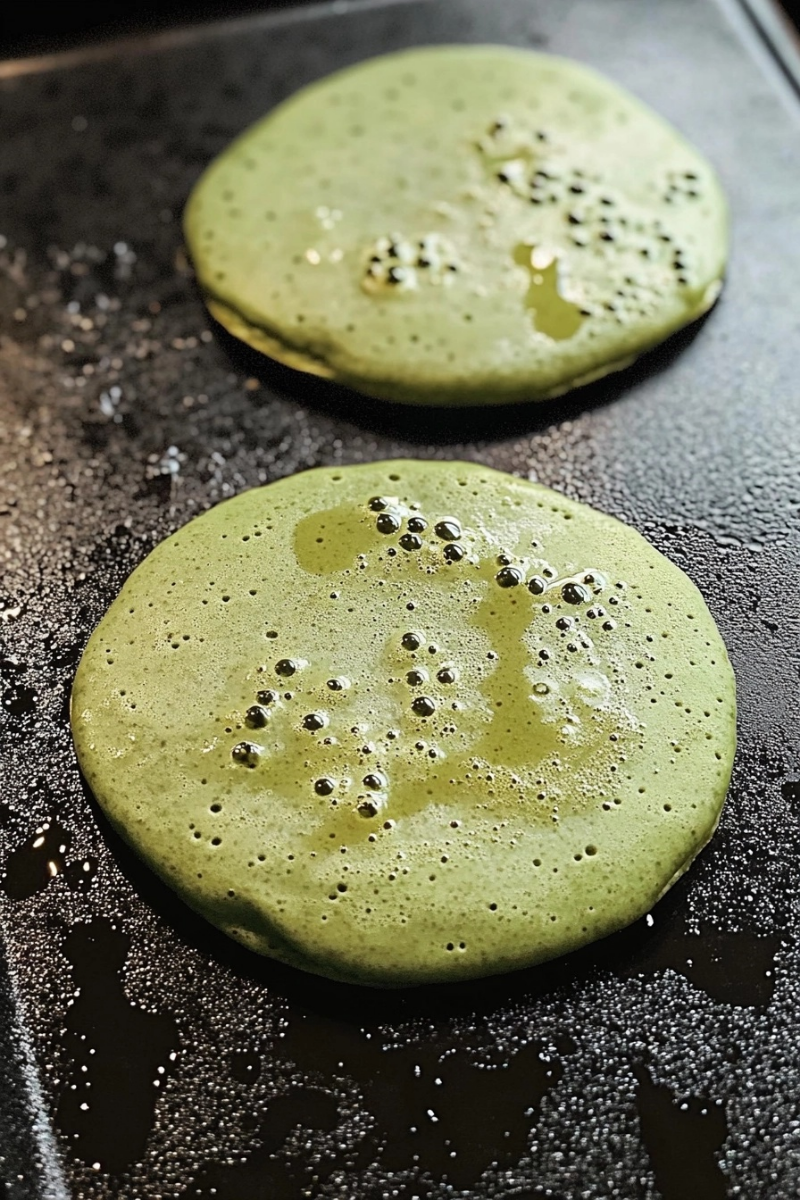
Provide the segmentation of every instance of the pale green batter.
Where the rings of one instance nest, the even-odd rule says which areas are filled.
[[[708,162],[660,117],[608,79],[573,61],[505,47],[445,46],[410,50],[361,63],[302,90],[240,136],[206,171],[190,197],[185,216],[186,237],[210,310],[232,333],[276,359],[379,397],[405,402],[462,405],[548,398],[620,368],[707,310],[719,294],[727,254],[725,197]]]
[[[648,911],[709,839],[720,816],[735,747],[735,690],[725,648],[702,598],[690,580],[629,527],[542,487],[473,464],[399,461],[303,473],[220,504],[159,545],[133,573],[90,640],[75,679],[71,717],[80,765],[111,822],[163,879],[210,921],[250,948],[319,974],[383,987],[494,974],[549,959],[620,928]]]

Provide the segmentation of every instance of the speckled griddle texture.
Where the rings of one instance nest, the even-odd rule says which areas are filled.
[[[798,1190],[798,911],[798,623],[796,282],[800,274],[797,123],[716,5],[695,0],[565,0],[561,4],[433,0],[246,28],[71,68],[4,79],[0,85],[2,475],[4,784],[0,809],[0,911],[13,998],[28,1041],[13,1037],[3,1067],[19,1079],[0,1099],[8,1139],[0,1174],[15,1196],[289,1198],[420,1197],[689,1200],[783,1200]],[[157,543],[219,500],[304,469],[404,457],[468,460],[530,478],[631,523],[698,584],[729,648],[738,682],[740,752],[717,835],[669,895],[627,933],[556,963],[496,980],[392,994],[328,983],[248,953],[188,913],[118,841],[80,781],[67,722],[70,687],[86,640],[128,575]],[[304,83],[368,56],[426,41],[507,42],[568,55],[598,68],[658,110],[711,159],[731,202],[733,248],[724,296],[709,319],[625,373],[558,403],[451,414],[378,406],[272,370],[211,325],[181,249],[181,208],[200,172],[234,135]],[[50,1166],[32,1165],[31,1136]],[[24,1065],[36,1061],[39,1095]]]

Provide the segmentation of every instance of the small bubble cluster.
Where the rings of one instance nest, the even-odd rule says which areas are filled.
[[[401,233],[381,237],[369,248],[362,286],[370,294],[412,291],[426,284],[437,286],[449,285],[460,270],[460,265],[452,247],[440,234],[433,232],[417,238],[405,238]]]
[[[667,210],[656,216],[631,203],[598,172],[570,164],[571,151],[551,131],[533,130],[507,117],[493,119],[476,144],[496,184],[526,204],[563,211],[563,227],[559,239],[571,254],[601,254],[626,263],[632,254],[637,261],[618,277],[616,269],[612,270],[613,283],[605,289],[583,284],[584,296],[564,336],[577,331],[582,317],[600,316],[620,323],[656,312],[660,292],[672,280],[682,288],[697,282],[698,271]],[[661,203],[674,209],[684,204],[696,204],[706,195],[705,184],[698,169],[668,170],[662,183],[653,184],[661,189]],[[536,287],[528,294],[531,304],[540,303]],[[541,266],[556,261],[553,254],[545,254]]]

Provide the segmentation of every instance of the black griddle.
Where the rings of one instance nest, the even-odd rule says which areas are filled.
[[[800,112],[788,42],[774,55],[738,0],[404,0],[325,5],[0,69],[0,524],[4,774],[0,807],[0,1181],[12,1199],[210,1197],[226,1200],[533,1197],[557,1200],[780,1200],[800,1194],[800,823],[800,588],[800,303]],[[624,933],[547,967],[479,983],[385,994],[324,982],[247,954],[188,912],[115,838],[80,781],[67,725],[70,683],[85,640],[129,572],[160,539],[219,499],[307,467],[404,455],[470,459],[536,479],[631,522],[697,581],[720,625],[739,677],[740,747],[729,800],[714,842],[648,918]],[[269,366],[210,326],[181,245],[180,210],[201,169],[238,131],[302,84],[369,55],[415,43],[490,40],[563,52],[601,68],[673,120],[717,165],[732,204],[734,246],[725,295],[710,316],[625,372],[555,403],[464,413],[408,410],[367,400]]]

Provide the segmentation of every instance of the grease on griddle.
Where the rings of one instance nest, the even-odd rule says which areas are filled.
[[[313,1165],[309,1161],[307,1137],[315,1131],[332,1132],[338,1124],[338,1110],[335,1097],[320,1088],[307,1087],[293,1089],[270,1100],[265,1114],[255,1128],[255,1149],[244,1159],[236,1163],[218,1161],[208,1165],[188,1192],[190,1196],[213,1197],[217,1200],[271,1200],[312,1194],[304,1190],[304,1183],[308,1186],[312,1172],[316,1185],[326,1180],[337,1165],[336,1157],[315,1155]],[[306,1149],[305,1153],[280,1156],[292,1134],[300,1135]]]
[[[26,841],[9,855],[2,881],[2,888],[6,895],[15,900],[24,900],[45,888],[51,880],[63,872],[66,864],[66,856],[72,836],[53,818],[42,823]]]
[[[774,987],[774,967],[781,940],[778,936],[760,935],[744,930],[728,932],[705,925],[699,933],[694,933],[669,921],[664,929],[658,930],[652,940],[641,947],[636,957],[622,968],[621,975],[627,977],[668,969],[673,970],[714,1001],[745,1007],[767,1006],[772,998]]]
[[[87,891],[97,871],[98,861],[94,856],[90,856],[67,863],[67,856],[73,835],[54,819],[50,818],[42,823],[27,840],[9,855],[0,885],[7,896],[16,901],[26,900],[44,889],[56,877],[63,874],[71,890]]]
[[[231,1054],[229,1062],[231,1073],[234,1079],[241,1083],[255,1083],[261,1075],[262,1065],[261,1055],[254,1048],[242,1048]]]
[[[160,1088],[173,1068],[179,1045],[177,1025],[170,1015],[147,1011],[129,1001],[121,977],[131,940],[105,917],[72,927],[65,940],[64,951],[72,966],[76,995],[65,1017],[62,1050],[70,1072],[57,1102],[56,1121],[75,1157],[109,1174],[118,1174],[142,1156],[154,1119],[154,1111]]]
[[[655,1083],[646,1067],[637,1064],[635,1072],[638,1083],[637,1104],[643,1137],[652,1163],[657,1187],[662,1200],[724,1200],[729,1194],[728,1183],[719,1166],[720,1152],[728,1134],[726,1115],[722,1102],[699,1096],[675,1097],[667,1086]]]
[[[36,711],[38,696],[36,689],[19,682],[10,683],[2,692],[2,706],[9,716],[27,716]]]
[[[792,806],[797,806],[800,802],[800,780],[794,779],[786,780],[781,786],[781,792],[784,799]]]
[[[388,1042],[378,1026],[355,1027],[308,1011],[296,1010],[275,1051],[298,1066],[302,1072],[353,1078],[363,1096],[366,1109],[375,1122],[374,1133],[383,1170],[402,1171],[412,1155],[416,1171],[433,1180],[445,1179],[454,1188],[467,1188],[477,1183],[487,1168],[514,1166],[524,1154],[545,1097],[557,1086],[563,1074],[563,1059],[577,1049],[567,1036],[551,1047],[535,1040],[522,1043],[515,1052],[501,1057],[486,1042],[486,1033],[475,1026],[461,1044],[438,1022],[422,1040]]]

